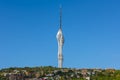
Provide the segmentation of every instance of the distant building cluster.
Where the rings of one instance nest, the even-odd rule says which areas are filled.
[[[102,75],[103,72],[105,75],[104,70],[100,69],[71,69],[63,68],[65,69],[55,68],[50,67],[46,67],[44,68],[32,68],[28,69],[30,68],[26,69],[28,68],[23,69],[25,68],[19,69],[5,69],[4,71],[4,69],[0,71],[0,80],[92,80],[90,79],[97,75],[98,77],[98,75]],[[105,70],[106,74],[108,72],[112,74],[116,71],[113,69],[107,69]]]

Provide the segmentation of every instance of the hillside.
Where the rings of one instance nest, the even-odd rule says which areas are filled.
[[[0,70],[0,80],[120,80],[120,70],[110,69],[82,69],[66,68],[62,68],[62,69],[54,67],[48,66],[44,66],[39,67],[26,67],[22,68],[14,67],[3,69]]]

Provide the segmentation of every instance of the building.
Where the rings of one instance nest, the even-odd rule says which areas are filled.
[[[58,68],[62,68],[63,64],[63,57],[62,50],[64,42],[64,37],[62,31],[62,8],[60,8],[60,26],[56,36],[58,43]]]

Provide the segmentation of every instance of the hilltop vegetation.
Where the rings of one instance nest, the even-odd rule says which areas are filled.
[[[1,69],[0,72],[0,80],[120,80],[120,70],[110,69],[76,69],[64,68],[62,69],[54,67],[48,66],[42,67],[43,66],[39,67],[30,67],[18,68],[14,67],[16,68],[11,68]]]

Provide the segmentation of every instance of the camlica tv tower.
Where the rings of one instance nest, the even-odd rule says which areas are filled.
[[[56,36],[58,44],[58,68],[62,68],[63,66],[63,57],[62,50],[64,42],[64,37],[62,31],[62,7],[60,7],[60,26]]]

